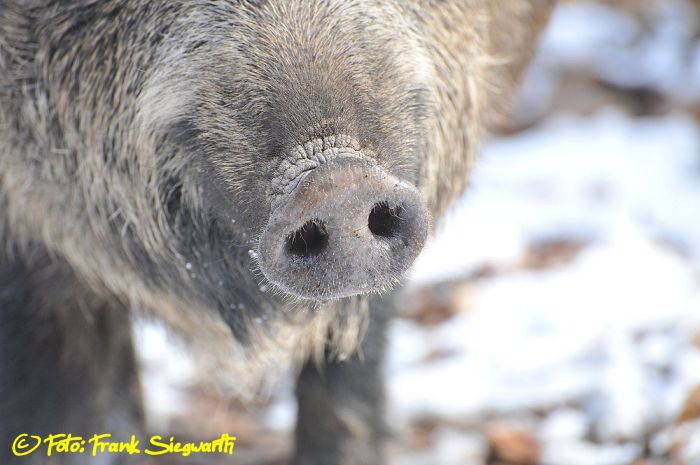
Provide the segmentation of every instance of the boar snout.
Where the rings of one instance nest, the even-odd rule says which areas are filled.
[[[340,157],[323,164],[309,172],[273,212],[263,232],[259,247],[259,263],[264,276],[285,292],[304,298],[319,300],[327,300],[388,289],[400,279],[422,249],[428,232],[428,214],[425,202],[416,188],[388,173],[370,160],[354,157]]]

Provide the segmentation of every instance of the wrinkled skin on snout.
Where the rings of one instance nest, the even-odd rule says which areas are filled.
[[[285,291],[309,299],[333,299],[381,290],[399,279],[421,250],[426,238],[428,227],[428,217],[425,202],[415,187],[389,174],[370,159],[362,157],[362,152],[337,154],[337,149],[328,144],[326,150],[318,154],[319,166],[297,175],[295,167],[290,167],[284,174],[290,173],[290,192],[273,211],[261,237],[259,247],[259,262],[265,277]]]

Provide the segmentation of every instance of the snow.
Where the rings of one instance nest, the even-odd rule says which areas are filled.
[[[641,22],[622,10],[610,6],[590,2],[564,3],[557,8],[542,40],[535,69],[544,68],[552,75],[564,68],[574,68],[623,87],[638,87],[647,86],[679,98],[700,96],[700,48],[697,44],[691,47],[697,16],[686,2],[675,0],[652,1],[653,7],[642,9],[648,16]]]
[[[700,255],[700,222],[689,221],[700,209],[700,132],[690,117],[678,116],[640,120],[633,120],[611,111],[590,118],[561,117],[541,128],[515,137],[493,141],[484,148],[469,191],[449,215],[412,270],[413,282],[423,283],[460,275],[483,262],[506,263],[520,258],[528,243],[537,238],[559,235],[584,240],[640,233],[652,238],[664,238],[696,256]]]
[[[582,439],[586,433],[587,423],[584,413],[578,410],[570,409],[560,409],[549,416],[542,426],[540,433],[542,437],[555,441],[572,441]]]
[[[141,369],[141,377],[143,400],[148,412],[147,419],[149,429],[153,431],[166,431],[169,427],[169,419],[186,411],[189,400],[185,392],[187,388],[195,382],[196,371],[188,354],[180,344],[171,338],[163,325],[149,321],[139,321],[134,326],[134,333]]]
[[[639,453],[639,448],[634,445],[622,445],[614,444],[602,446],[595,446],[587,442],[581,441],[562,441],[549,444],[545,450],[543,460],[544,465],[588,465],[592,464],[601,465],[626,465],[632,463]]]
[[[596,445],[580,440],[582,414],[600,437],[619,440],[642,437],[653,425],[674,420],[689,389],[700,383],[699,353],[690,340],[700,327],[700,129],[690,118],[678,115],[637,121],[614,112],[604,112],[591,119],[563,117],[522,135],[494,141],[486,146],[472,186],[420,258],[413,271],[413,286],[460,277],[484,264],[495,263],[512,270],[481,282],[470,308],[435,328],[425,328],[409,321],[397,321],[392,328],[388,375],[393,409],[416,418],[427,415],[444,418],[479,419],[491,412],[507,413],[568,404],[582,404],[582,412],[569,415],[574,437],[564,440],[551,434],[552,425],[545,424],[546,464],[629,464],[639,447],[633,443]],[[571,263],[547,271],[517,270],[517,265],[529,244],[541,238],[585,240],[588,244]],[[427,353],[446,350],[451,356],[442,360],[420,363]]]

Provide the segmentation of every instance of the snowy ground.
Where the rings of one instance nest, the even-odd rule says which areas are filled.
[[[456,453],[459,436],[454,430],[446,446],[457,456],[452,461],[441,456],[441,464],[464,464],[470,453],[480,464],[487,446],[481,429],[467,426],[494,418],[518,419],[543,443],[543,464],[629,464],[642,455],[649,439],[659,456],[667,452],[664,426],[672,424],[680,414],[689,392],[700,383],[700,180],[700,133],[694,120],[679,116],[633,120],[614,112],[604,112],[592,118],[559,118],[524,134],[495,141],[487,146],[470,193],[463,199],[415,267],[414,286],[473,275],[486,266],[491,270],[486,277],[467,280],[453,288],[453,315],[431,327],[409,319],[395,321],[392,333],[392,348],[388,374],[394,411],[408,420],[426,417],[464,425],[464,455]],[[572,244],[571,256],[557,266],[533,267],[526,264],[530,250],[548,244]],[[686,463],[700,463],[699,442],[685,451]],[[405,463],[435,463],[435,455],[422,462]]]
[[[585,2],[565,4],[556,12],[526,83],[515,115],[526,131],[493,140],[484,149],[470,189],[418,261],[413,274],[414,293],[405,302],[420,301],[423,308],[413,308],[394,324],[388,377],[394,414],[404,426],[404,437],[423,435],[418,447],[400,454],[399,463],[462,464],[492,462],[600,465],[643,463],[700,464],[699,394],[700,378],[700,129],[697,118],[700,69],[697,14],[686,1],[627,2],[626,9]],[[431,291],[431,284],[449,282],[448,290]]]
[[[416,264],[400,316],[391,327],[387,374],[391,419],[396,435],[393,454],[395,464],[462,465],[491,463],[569,465],[700,464],[700,286],[700,69],[697,15],[687,1],[608,1],[612,6],[583,2],[565,3],[556,14],[525,85],[509,135],[495,138],[485,146],[470,190],[456,206]],[[158,329],[140,329],[144,365],[167,367],[151,371],[145,387],[153,424],[164,426],[182,399],[172,383],[183,385],[182,364],[165,362],[172,350]],[[288,433],[294,421],[294,406],[287,386],[272,405],[250,415],[266,430]]]

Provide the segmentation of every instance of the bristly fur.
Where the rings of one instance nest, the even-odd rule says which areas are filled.
[[[436,219],[464,189],[480,135],[502,107],[531,51],[533,38],[553,1],[547,0],[327,0],[207,1],[153,0],[0,0],[0,261],[21,263],[29,270],[47,257],[74,270],[77,281],[105,300],[119,301],[124,308],[163,320],[192,343],[216,354],[216,361],[239,370],[238,388],[254,386],[250,369],[274,366],[282,353],[320,357],[329,336],[338,354],[352,351],[367,325],[367,300],[360,297],[332,303],[313,303],[267,291],[250,254],[272,206],[270,182],[285,153],[314,140],[348,134],[386,171],[421,188]]]

